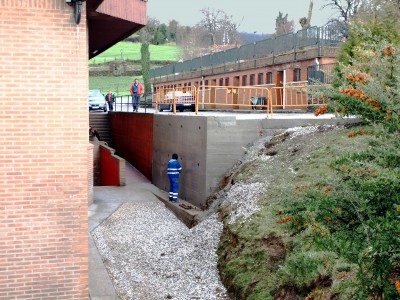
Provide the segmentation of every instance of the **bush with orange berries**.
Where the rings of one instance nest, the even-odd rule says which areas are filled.
[[[391,132],[400,131],[400,56],[399,45],[395,45],[389,41],[380,36],[373,35],[363,28],[359,28],[355,27],[353,34],[364,35],[364,40],[363,44],[355,46],[351,51],[352,57],[345,61],[339,61],[336,71],[333,75],[333,85],[323,92],[331,101],[330,105],[335,107],[335,109],[339,114],[347,116],[357,116],[372,124],[380,124]],[[316,115],[322,113],[316,111]]]

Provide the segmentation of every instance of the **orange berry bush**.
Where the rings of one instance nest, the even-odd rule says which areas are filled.
[[[352,52],[353,56],[349,62],[339,62],[336,71],[332,76],[334,84],[322,92],[330,101],[329,105],[334,108],[340,114],[344,116],[357,116],[372,124],[380,124],[391,132],[400,131],[400,52],[396,46],[382,39],[378,42],[374,42],[379,39],[371,35],[370,41],[359,47],[355,47]],[[325,112],[327,108],[322,109],[322,107],[315,112],[316,116]]]

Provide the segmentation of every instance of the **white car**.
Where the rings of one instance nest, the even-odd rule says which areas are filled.
[[[105,96],[99,91],[101,90],[89,90],[89,111],[92,110],[102,110],[105,112],[107,111],[107,107],[105,99]]]
[[[195,111],[195,101],[194,97],[190,92],[174,91],[170,91],[165,95],[163,100],[161,102],[160,100],[159,109],[160,113],[164,110],[168,110],[172,111],[174,106],[170,103],[172,103],[174,98],[175,98],[176,104],[176,110],[182,112],[186,109],[190,109],[191,111]]]

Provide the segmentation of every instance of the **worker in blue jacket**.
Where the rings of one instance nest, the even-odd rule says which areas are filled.
[[[167,171],[170,183],[169,201],[176,202],[178,201],[179,183],[179,176],[182,171],[182,168],[178,160],[178,156],[175,152],[172,156],[172,157],[173,158],[168,161],[168,169]]]

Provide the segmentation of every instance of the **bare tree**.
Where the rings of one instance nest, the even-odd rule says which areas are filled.
[[[359,11],[361,13],[361,17],[365,19],[371,18],[371,14],[373,14],[377,13],[383,17],[383,18],[388,17],[389,17],[388,14],[393,13],[392,17],[396,17],[396,18],[400,17],[400,0],[364,0]]]
[[[205,40],[203,38],[208,37],[204,28],[199,26],[194,27],[179,27],[177,34],[177,41],[179,41],[179,45],[181,52],[181,59],[185,60],[200,56],[206,53],[208,53],[209,39]]]
[[[332,2],[323,7],[329,6],[334,7],[340,12],[340,18],[329,20],[328,25],[331,25],[339,29],[338,33],[340,33],[344,38],[348,38],[349,28],[349,21],[352,20],[356,23],[361,24],[367,24],[371,22],[375,22],[383,19],[386,27],[391,26],[396,29],[397,28],[400,34],[400,0],[368,0],[352,1],[348,0],[345,2],[343,1],[344,6],[340,8],[341,2],[337,0],[325,0]]]
[[[282,35],[288,33],[290,33],[294,31],[294,20],[288,21],[288,15],[287,13],[284,17],[283,14],[283,13],[279,11],[279,13],[276,19],[276,22],[275,35]]]
[[[334,9],[338,11],[342,20],[347,25],[351,17],[357,14],[359,7],[363,4],[363,0],[325,0],[325,2],[329,2],[323,6],[323,8],[328,7],[334,8]]]
[[[189,26],[178,26],[176,30],[175,36],[176,44],[179,46],[181,46],[185,44],[190,37],[193,28]]]
[[[227,15],[225,11],[221,10],[216,10],[208,8],[201,9],[203,16],[203,18],[198,25],[206,30],[210,42],[209,44],[213,46],[218,45],[225,44],[238,43],[238,31],[239,25],[232,20],[232,16]]]
[[[222,12],[222,16],[219,20],[219,25],[220,31],[222,36],[221,41],[223,45],[228,44],[237,44],[238,42],[238,29],[240,25],[232,21],[232,16],[228,16],[225,12]]]
[[[310,27],[312,14],[313,4],[313,0],[310,0],[308,12],[308,17],[306,18],[304,17],[299,20],[300,26],[301,24],[302,29],[306,29]]]
[[[157,40],[157,36],[160,25],[160,21],[154,18],[149,17],[147,23],[147,25],[138,31],[139,37],[140,35],[140,40],[141,42],[145,41],[151,44],[155,41]]]
[[[203,19],[200,21],[199,25],[204,27],[209,35],[210,39],[210,44],[215,46],[216,42],[216,36],[219,29],[219,20],[222,13],[222,11],[220,10],[216,10],[208,8],[205,8],[201,10],[201,11],[203,15]]]

